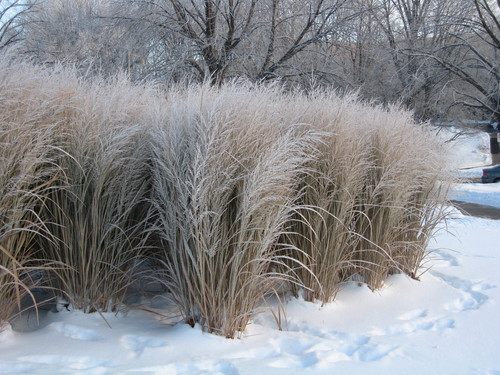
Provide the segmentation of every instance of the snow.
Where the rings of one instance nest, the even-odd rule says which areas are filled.
[[[486,132],[472,131],[463,135],[458,135],[463,130],[456,127],[443,127],[439,129],[438,137],[444,141],[448,141],[451,147],[452,157],[455,163],[454,168],[468,168],[481,166],[491,164],[490,143],[490,137]]]
[[[500,209],[500,184],[494,183],[483,184],[479,182],[480,183],[458,183],[454,184],[449,195],[450,199],[466,202],[496,207]],[[483,167],[479,167],[477,168],[473,168],[457,171],[459,177],[476,181],[480,181]]]
[[[460,184],[455,184],[450,194],[450,199],[461,201],[484,205],[487,205],[500,208],[500,184],[496,183],[497,184],[465,183]]]
[[[499,245],[500,221],[467,217],[455,211],[450,219],[443,224],[429,245],[430,256],[419,282],[401,274],[391,276],[381,290],[373,292],[364,285],[353,282],[346,285],[338,294],[335,302],[322,306],[318,303],[309,303],[300,298],[289,298],[281,308],[271,300],[263,313],[255,317],[240,339],[230,340],[202,332],[199,326],[170,325],[158,315],[139,308],[132,309],[126,314],[86,314],[76,311],[49,312],[40,318],[40,329],[23,333],[8,328],[0,334],[0,374],[7,374],[206,374],[232,375],[255,374],[409,374],[455,374],[500,375],[500,359],[498,345],[500,334],[500,252]],[[492,204],[500,208],[500,184],[456,184],[451,195],[456,199]],[[282,316],[281,329],[270,310]]]
[[[133,309],[127,314],[104,314],[105,321],[99,314],[86,315],[77,311],[50,312],[43,320],[44,327],[30,333],[20,333],[9,329],[0,334],[0,373],[12,374],[21,373],[44,374],[68,373],[89,374],[253,374],[257,373],[290,374],[306,373],[317,374],[376,374],[381,372],[415,374],[499,374],[500,359],[498,355],[500,283],[500,257],[498,241],[500,221],[466,217],[456,213],[430,245],[432,267],[417,281],[402,275],[391,276],[381,290],[373,292],[364,285],[350,283],[341,290],[335,302],[323,306],[292,298],[285,305],[286,320],[281,332],[270,310],[257,315],[240,339],[230,340],[202,332],[199,326],[178,325],[170,326],[160,321],[159,316],[140,309]],[[270,307],[277,311],[277,305],[271,303]]]

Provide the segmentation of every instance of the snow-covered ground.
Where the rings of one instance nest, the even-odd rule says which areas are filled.
[[[448,141],[452,153],[451,157],[454,162],[454,168],[471,168],[491,164],[490,143],[490,138],[488,134],[484,132],[474,131],[470,130],[467,134],[461,135],[462,130],[456,127],[442,127],[437,134],[438,137],[445,142]]]
[[[455,200],[496,207],[500,209],[500,183],[494,183],[484,184],[480,183],[456,183],[453,187],[449,197],[454,200]],[[482,167],[474,168],[462,170],[458,173],[460,177],[474,180],[475,181],[479,181],[482,174]]]
[[[41,320],[43,327],[33,332],[19,333],[9,328],[0,334],[0,374],[51,374],[64,373],[87,374],[337,374],[454,374],[500,375],[500,221],[466,217],[455,211],[428,247],[433,253],[428,262],[429,269],[417,281],[401,275],[390,277],[382,290],[373,292],[363,285],[352,283],[345,286],[338,295],[336,301],[323,307],[297,299],[287,300],[281,331],[270,310],[256,316],[240,339],[230,340],[201,332],[200,328],[183,325],[170,326],[160,321],[159,315],[134,308],[125,315],[99,314],[85,315],[77,311],[49,313]],[[463,200],[497,205],[500,200],[500,185],[463,184],[456,186],[452,194],[461,194]],[[268,306],[277,312],[276,304]]]
[[[432,268],[417,281],[401,275],[390,277],[382,290],[373,293],[365,285],[349,284],[339,294],[336,301],[323,307],[292,298],[286,305],[286,321],[281,332],[270,312],[259,314],[245,332],[242,339],[230,340],[204,333],[197,326],[193,329],[187,325],[168,326],[159,321],[156,315],[140,310],[132,310],[126,315],[104,314],[105,320],[97,314],[87,315],[77,312],[49,313],[43,320],[45,327],[33,332],[20,334],[9,329],[0,335],[0,373],[56,374],[61,373],[96,374],[367,374],[500,374],[500,360],[498,342],[500,335],[500,256],[499,247],[500,221],[464,217],[456,212],[456,218],[449,220],[447,230],[440,231],[431,245],[433,251]]]
[[[464,184],[455,184],[450,195],[451,199],[473,203],[492,206],[495,207],[500,208],[500,184],[463,183]]]

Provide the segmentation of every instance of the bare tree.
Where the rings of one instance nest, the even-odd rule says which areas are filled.
[[[343,9],[349,22],[342,23],[336,32],[336,37],[327,40],[330,63],[325,69],[330,73],[336,86],[348,90],[356,90],[363,97],[367,99],[376,99],[385,103],[389,101],[390,90],[388,90],[393,72],[392,64],[384,32],[374,14],[377,0],[352,0],[349,4],[349,8]]]
[[[415,111],[418,118],[442,118],[455,99],[454,93],[459,92],[463,103],[474,109],[482,108],[493,114],[498,113],[498,0],[468,0],[159,0],[38,0],[26,3],[31,8],[23,8],[19,0],[0,0],[0,4],[8,4],[17,10],[30,11],[19,16],[16,25],[23,25],[23,51],[43,63],[66,61],[74,63],[86,71],[97,68],[100,73],[111,74],[119,70],[126,70],[133,79],[153,78],[167,83],[187,79],[210,80],[215,86],[233,77],[244,77],[254,81],[278,79],[307,88],[309,84],[357,91],[363,98],[388,103],[400,101]],[[15,14],[3,5],[1,17]]]
[[[456,49],[444,50],[442,46],[449,44],[451,33],[461,35],[463,31],[463,26],[451,21],[467,12],[467,5],[462,1],[453,2],[446,0],[377,0],[372,2],[372,10],[386,38],[386,49],[391,59],[394,69],[392,77],[395,81],[394,92],[402,101],[407,106],[414,109],[418,117],[425,118],[438,116],[435,109],[437,97],[449,80],[449,72],[440,68],[435,61],[427,56],[431,51],[447,58],[451,55],[457,53]]]
[[[118,70],[124,70],[133,73],[138,69],[137,65],[143,64],[145,60],[145,51],[148,46],[146,40],[137,40],[138,34],[130,33],[126,26],[113,21],[113,15],[120,9],[118,3],[113,1],[91,0],[77,0],[73,1],[59,0],[41,0],[25,18],[26,26],[24,33],[23,51],[42,63],[52,63],[62,61],[72,63],[86,72],[96,70],[105,75],[113,74]]]
[[[294,58],[308,50],[313,45],[324,42],[333,34],[338,25],[339,10],[346,0],[207,0],[135,0],[148,10],[143,15],[156,30],[156,35],[165,35],[169,38],[174,34],[177,39],[181,38],[187,50],[181,56],[184,63],[188,65],[203,79],[209,78],[213,84],[218,84],[228,77],[235,76],[245,76],[257,80],[264,80],[282,77],[294,67]]]
[[[234,51],[245,37],[251,33],[253,17],[257,0],[251,0],[247,2],[239,0],[217,1],[150,0],[136,1],[144,10],[137,20],[146,21],[152,31],[165,46],[167,50],[175,44],[180,43],[182,51],[177,55],[178,60],[194,69],[203,78],[211,77],[214,83],[222,80],[233,57]],[[175,55],[167,57],[175,59]]]
[[[342,26],[349,17],[343,8],[347,1],[296,1],[290,0],[286,1],[272,0],[271,5],[271,11],[266,30],[268,37],[264,58],[260,65],[257,79],[267,79],[275,77],[278,71],[287,65],[297,55],[304,52],[315,52],[319,49],[309,48],[324,44],[336,38]]]
[[[489,0],[469,0],[475,11],[472,17],[465,18],[458,21],[470,32],[466,34],[452,34],[454,40],[442,49],[451,49],[459,47],[467,51],[462,59],[457,61],[443,58],[435,54],[431,55],[438,63],[468,85],[473,90],[460,90],[460,98],[455,102],[471,108],[482,110],[488,114],[492,121],[500,122],[500,0],[493,1]]]
[[[0,0],[0,50],[18,41],[22,34],[24,24],[21,17],[31,11],[35,3],[33,1],[11,0]]]

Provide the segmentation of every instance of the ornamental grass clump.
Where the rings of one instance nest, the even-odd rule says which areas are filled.
[[[446,170],[446,151],[429,130],[416,125],[409,112],[394,108],[384,111],[375,109],[371,109],[372,122],[375,126],[370,135],[370,160],[372,167],[367,177],[365,190],[361,198],[361,209],[365,214],[358,223],[357,231],[365,238],[363,246],[375,245],[384,251],[361,253],[362,259],[368,266],[362,273],[366,282],[373,288],[381,287],[387,275],[395,273],[405,273],[414,278],[418,278],[426,253],[427,244],[438,223],[444,219],[449,176]]]
[[[47,228],[59,241],[44,241],[43,246],[45,257],[65,264],[69,267],[54,273],[52,280],[54,287],[62,291],[74,308],[87,312],[100,311],[114,311],[121,305],[126,292],[143,260],[147,237],[147,223],[148,209],[146,202],[149,180],[147,139],[139,117],[134,112],[136,103],[134,98],[137,92],[133,92],[132,87],[119,81],[109,84],[100,82],[91,84],[81,83],[77,91],[68,98],[69,103],[63,105],[64,116],[60,118],[58,133],[54,140],[61,150],[58,160],[58,165],[62,172],[54,183],[58,188],[52,191],[40,215],[46,222]]]
[[[410,113],[397,108],[383,108],[361,103],[356,97],[317,90],[306,94],[273,87],[234,82],[216,88],[205,85],[160,90],[131,84],[121,75],[108,80],[79,78],[73,70],[59,67],[49,69],[3,58],[0,63],[0,322],[6,323],[20,309],[23,296],[30,296],[35,277],[42,284],[84,312],[117,310],[122,304],[127,290],[137,278],[145,282],[144,272],[161,282],[179,310],[183,321],[225,337],[236,337],[247,325],[269,295],[290,292],[303,294],[306,300],[332,301],[344,281],[366,282],[373,290],[381,287],[390,274],[402,272],[417,279],[425,261],[427,243],[442,218],[447,186],[443,151],[431,133],[414,122]]]
[[[161,241],[165,284],[177,303],[186,322],[193,325],[199,323],[205,330],[230,338],[243,331],[267,294],[271,293],[277,284],[293,278],[283,256],[284,245],[278,241],[285,231],[297,199],[296,178],[308,158],[305,153],[313,137],[305,134],[298,138],[289,123],[284,122],[273,106],[277,92],[271,90],[247,89],[232,85],[217,89],[204,86],[170,94],[169,101],[172,113],[154,128],[152,201],[158,218],[157,231]]]
[[[298,252],[292,251],[289,256],[297,259],[308,267],[296,269],[302,284],[293,285],[293,290],[303,289],[304,298],[309,301],[318,299],[326,303],[334,298],[341,284],[352,276],[356,269],[364,267],[362,262],[355,262],[357,252],[363,252],[359,245],[362,238],[353,226],[360,214],[359,207],[359,197],[365,186],[365,177],[370,168],[367,145],[369,136],[359,123],[353,121],[353,111],[359,109],[354,96],[340,98],[333,94],[319,93],[311,96],[297,95],[290,97],[289,107],[301,114],[300,119],[310,129],[319,134],[320,138],[312,152],[312,157],[300,175],[298,208],[294,216],[290,233],[283,239],[302,251]]]
[[[145,151],[139,130],[129,127],[115,130],[111,124],[106,124],[100,129],[88,129],[83,122],[79,128],[75,124],[64,134],[61,146],[65,153],[59,159],[58,164],[63,172],[55,183],[57,187],[48,196],[48,200],[41,213],[50,232],[59,241],[44,241],[43,246],[45,257],[64,263],[69,267],[57,271],[52,279],[54,287],[62,291],[74,308],[87,312],[100,311],[113,311],[121,304],[127,288],[133,280],[133,275],[143,259],[144,231],[146,224],[147,209],[143,207],[148,181]]]
[[[416,278],[425,256],[427,243],[435,227],[443,218],[446,184],[440,183],[440,179],[446,178],[443,151],[437,141],[433,141],[432,135],[412,120],[411,113],[395,108],[385,109],[360,103],[354,96],[339,97],[333,94],[317,92],[307,96],[295,97],[289,107],[301,113],[301,121],[322,136],[314,154],[301,177],[299,206],[287,241],[303,251],[289,255],[298,259],[308,267],[296,270],[304,287],[304,298],[311,301],[317,299],[325,303],[333,300],[343,282],[353,280],[365,282],[373,289],[380,288],[390,273],[402,272]]]
[[[0,61],[0,330],[22,312],[22,300],[26,297],[31,299],[31,306],[38,304],[30,290],[36,286],[42,286],[35,275],[49,268],[49,262],[43,260],[37,242],[42,236],[49,241],[53,240],[44,223],[38,215],[38,210],[45,202],[45,195],[57,171],[51,156],[54,149],[48,141],[53,130],[48,126],[36,126],[40,113],[30,113],[26,116],[22,116],[13,108],[17,105],[15,95],[17,87],[9,82],[9,71]]]
[[[4,66],[2,80],[8,100],[4,112],[14,119],[12,132],[32,131],[18,147],[30,147],[39,139],[50,145],[51,166],[45,171],[55,170],[46,181],[37,206],[33,212],[46,234],[36,239],[37,256],[63,266],[46,273],[45,281],[75,308],[85,312],[114,310],[119,306],[136,270],[144,255],[143,251],[147,237],[146,225],[148,208],[146,204],[146,194],[149,187],[148,144],[142,124],[148,115],[145,107],[152,90],[132,86],[123,76],[109,81],[79,79],[71,69],[47,69],[16,62]],[[20,171],[24,179],[31,176],[30,171]],[[45,128],[50,129],[41,136],[38,132]]]

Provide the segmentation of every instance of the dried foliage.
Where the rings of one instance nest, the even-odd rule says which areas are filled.
[[[144,204],[149,182],[147,141],[141,122],[147,114],[145,106],[148,95],[147,89],[138,97],[129,83],[121,76],[110,82],[88,82],[78,79],[72,70],[47,70],[21,63],[21,70],[16,60],[16,65],[3,66],[2,80],[5,84],[4,92],[10,99],[3,103],[6,119],[1,122],[10,125],[13,134],[26,133],[26,137],[10,150],[1,148],[11,157],[23,165],[33,160],[40,165],[40,157],[34,147],[39,143],[50,145],[51,165],[39,173],[50,174],[36,210],[17,206],[21,216],[32,212],[42,223],[46,235],[36,239],[42,259],[66,265],[50,272],[49,285],[57,289],[77,308],[87,312],[114,309],[121,302],[132,273],[142,259],[142,250],[147,234],[145,228],[148,208]],[[33,173],[28,170],[17,172],[30,183]],[[13,189],[6,179],[7,189]]]
[[[427,242],[443,215],[446,189],[442,151],[429,132],[412,121],[411,113],[395,108],[385,109],[360,103],[355,97],[317,91],[307,94],[236,82],[215,88],[207,85],[168,89],[166,96],[150,87],[132,86],[123,76],[106,81],[78,79],[71,70],[37,68],[28,64],[3,62],[0,75],[1,95],[9,99],[1,102],[2,156],[0,174],[2,231],[0,239],[2,259],[0,290],[12,289],[10,300],[19,301],[19,293],[29,293],[28,279],[19,273],[38,258],[66,265],[47,272],[47,282],[76,307],[86,312],[114,310],[122,303],[126,290],[141,273],[154,267],[155,279],[161,281],[178,306],[185,322],[226,337],[233,337],[242,331],[268,295],[286,290],[303,291],[307,300],[331,301],[344,281],[352,280],[366,282],[373,290],[382,286],[388,274],[402,272],[416,278],[425,257]],[[3,296],[0,304],[3,321],[9,318],[8,303]]]
[[[45,204],[46,194],[58,170],[52,158],[54,147],[48,141],[53,128],[38,121],[45,116],[44,111],[31,112],[31,102],[26,97],[28,87],[21,87],[15,77],[10,76],[12,69],[0,62],[0,69],[2,73],[0,77],[0,328],[22,311],[21,302],[26,295],[33,299],[30,289],[35,286],[34,274],[47,267],[47,262],[37,260],[41,255],[36,242],[37,238],[44,237],[49,241],[53,240],[44,223],[38,215],[39,208]],[[19,108],[23,103],[27,110],[26,114]]]
[[[314,140],[312,135],[298,136],[280,114],[274,112],[273,96],[279,92],[252,90],[236,86],[229,86],[217,91],[206,86],[170,94],[169,105],[174,109],[154,131],[153,158],[153,190],[152,201],[159,219],[158,228],[163,250],[166,284],[174,296],[186,320],[193,323],[199,322],[210,331],[229,337],[244,329],[262,298],[273,290],[273,283],[293,276],[287,271],[279,273],[274,271],[284,260],[281,250],[287,245],[276,242],[287,228],[298,194],[296,177],[308,158],[305,152]]]

